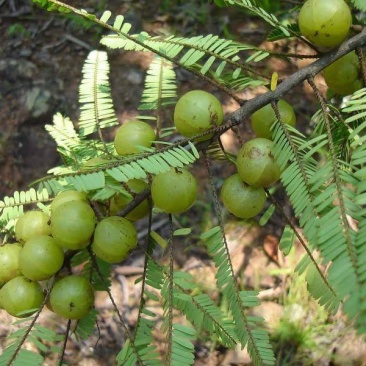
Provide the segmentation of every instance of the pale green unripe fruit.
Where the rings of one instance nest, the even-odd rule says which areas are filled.
[[[20,253],[19,262],[20,268],[23,275],[32,280],[37,281],[48,279],[61,269],[64,259],[64,253],[62,249],[52,237],[42,235],[40,236],[33,237],[26,242]]]
[[[275,160],[272,152],[273,142],[270,140],[263,138],[255,138],[245,143],[241,148],[237,156],[237,165],[238,173],[241,179],[248,184],[257,187],[265,187],[275,182],[279,179],[281,174],[280,169]]]
[[[263,188],[250,186],[243,182],[238,174],[234,174],[225,180],[221,189],[221,198],[226,209],[235,216],[241,218],[252,218],[263,210],[266,200],[266,195]]]
[[[49,224],[49,217],[45,212],[34,210],[36,211],[28,211],[21,216],[20,216],[15,225],[15,233],[16,237],[20,242],[24,242],[30,239],[31,237],[39,235],[49,235],[51,231]]]
[[[323,72],[325,81],[330,89],[339,95],[343,96],[351,94],[362,87],[362,83],[359,79],[360,67],[358,58],[355,52],[353,51],[334,62],[326,68],[325,68]]]
[[[129,204],[133,199],[131,195],[128,196],[118,193],[112,197],[110,201],[110,215],[115,215]],[[149,210],[149,204],[147,198],[133,209],[125,216],[128,219],[133,221],[138,220],[144,217],[148,214]],[[142,180],[136,179],[132,179],[127,182],[127,185],[130,191],[134,193],[138,193],[143,191],[148,188],[148,184]]]
[[[0,285],[7,282],[13,278],[22,275],[19,267],[19,256],[22,246],[18,244],[6,244],[0,247]]]
[[[7,282],[0,290],[0,301],[1,305],[10,315],[18,317],[26,317],[37,311],[41,305],[44,299],[44,294],[42,288],[38,282],[31,281],[23,276],[18,276]]]
[[[333,48],[337,46],[347,37],[352,21],[352,16],[348,6],[344,0],[308,0],[302,7],[299,14],[298,21],[301,34],[304,36],[316,46],[328,48]]]
[[[85,192],[78,191],[74,190],[66,190],[68,191],[63,191],[58,194],[54,199],[51,204],[50,207],[51,212],[55,210],[56,210],[57,207],[66,202],[77,200],[78,201],[83,201],[87,202],[87,197]]]
[[[116,150],[119,155],[126,155],[141,153],[141,149],[137,146],[142,146],[148,148],[152,146],[152,142],[155,140],[156,136],[154,131],[150,125],[144,122],[137,120],[133,120],[124,123],[117,131],[115,137],[114,141],[114,145]]]
[[[257,137],[261,137],[271,139],[272,135],[271,127],[277,119],[274,111],[270,103],[252,114],[251,118],[251,122],[253,130]],[[279,112],[281,116],[282,122],[291,126],[295,126],[296,118],[295,113],[291,105],[286,102],[287,101],[280,99],[277,104]]]
[[[130,251],[131,251],[137,246],[137,232],[133,224],[128,220],[122,217],[116,216],[110,216],[100,221],[97,225],[94,234],[94,240],[92,245],[92,249],[99,258],[110,263],[118,263],[127,257]]]
[[[154,204],[161,210],[167,213],[180,213],[185,211],[190,208],[196,199],[197,191],[197,182],[194,176],[186,169],[172,169],[168,171],[157,175],[153,179],[151,187],[151,193]]]
[[[95,297],[93,288],[89,281],[84,277],[75,275],[71,275],[62,278],[55,283],[51,291],[49,301],[52,311],[61,316],[68,319],[81,319],[88,315],[88,314],[93,307]]]
[[[188,138],[206,131],[216,126],[220,126],[223,121],[223,110],[220,101],[213,95],[207,92],[200,90],[192,90],[183,95],[178,101],[175,107],[174,114],[174,121],[176,128],[180,134]],[[206,140],[212,137],[212,134],[209,134],[197,139],[197,141],[201,141]]]
[[[61,247],[73,250],[78,250],[86,247],[90,243],[90,239],[94,231],[96,221],[96,217],[94,212],[90,205],[84,201],[73,200],[63,203],[54,210],[52,211],[51,218],[51,232],[53,237]]]

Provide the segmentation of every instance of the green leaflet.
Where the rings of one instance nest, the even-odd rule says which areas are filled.
[[[120,165],[117,160],[108,161],[94,168],[89,172],[75,172],[63,174],[58,176],[44,179],[39,182],[39,190],[45,190],[50,194],[55,194],[67,185],[75,189],[88,192],[104,188],[106,184],[106,174],[113,178],[116,182],[126,182],[131,179],[144,179],[148,173],[152,174],[156,174],[167,171],[173,167],[181,167],[191,164],[196,161],[199,156],[198,151],[192,143],[189,144],[190,151],[180,146],[168,146],[165,151],[157,152],[153,150],[151,153],[146,153],[122,160]]]
[[[48,125],[50,124],[45,125],[45,129],[48,131],[51,136],[55,141],[58,147],[62,147],[66,149],[72,149],[77,147],[81,143],[81,139],[75,129],[73,122],[67,117],[62,116],[60,113],[56,113],[53,117],[53,125]]]
[[[366,5],[364,1],[362,0],[351,0],[355,7],[359,9],[360,10],[365,12],[366,10]]]
[[[254,5],[251,0],[225,0],[226,3],[230,5],[242,7],[256,15],[260,17],[270,25],[277,28],[281,30],[284,36],[289,37],[290,35],[290,29],[282,25],[274,14],[269,13],[263,9],[259,7]]]
[[[122,48],[126,50],[132,50],[139,51],[152,49],[160,53],[160,57],[165,57],[169,60],[176,59],[180,56],[178,61],[181,66],[190,69],[190,68],[199,69],[200,73],[204,75],[212,71],[211,77],[219,77],[225,68],[230,67],[231,80],[235,80],[242,74],[246,73],[251,70],[243,63],[238,55],[243,51],[253,51],[254,55],[244,62],[252,61],[257,62],[269,56],[268,52],[254,46],[220,38],[216,35],[196,36],[189,38],[171,36],[165,37],[151,37],[144,33],[144,37],[141,38],[141,34],[132,36],[128,38],[117,35],[109,35],[102,38],[101,43],[106,46],[112,48]],[[257,80],[258,84],[263,81]],[[217,71],[213,72],[214,68]]]
[[[79,102],[81,111],[79,123],[80,135],[85,136],[90,134],[100,129],[117,125],[118,123],[113,104],[108,77],[109,71],[109,64],[107,58],[107,53],[103,51],[93,51],[89,53],[83,67],[83,78],[79,90]],[[106,11],[102,17],[107,13]]]
[[[139,110],[156,110],[163,106],[175,103],[177,95],[176,76],[171,63],[159,57],[155,57],[150,66],[147,72],[144,90],[141,99]]]
[[[44,358],[40,353],[48,353],[52,347],[53,352],[58,352],[61,350],[54,346],[50,346],[47,343],[51,344],[62,340],[62,337],[52,330],[36,324],[28,323],[33,318],[19,319],[14,324],[21,328],[14,331],[7,338],[10,342],[10,343],[0,356],[0,366],[9,366],[11,361],[12,361],[11,365],[24,366],[41,366],[44,362]],[[22,348],[25,341],[30,342],[35,346],[38,352],[35,352]]]
[[[258,305],[259,303],[255,293],[249,292],[239,293],[236,284],[229,254],[227,248],[226,240],[219,227],[216,227],[201,235],[201,239],[205,242],[209,253],[212,257],[217,269],[216,278],[218,287],[226,298],[233,318],[237,335],[242,347],[247,346],[249,353],[254,364],[275,365],[275,358],[269,340],[268,333],[262,329],[262,320],[246,316],[244,307]]]
[[[292,229],[289,225],[286,225],[286,226],[282,234],[279,245],[279,248],[283,253],[286,257],[288,255],[292,248],[295,240],[295,235]]]
[[[196,333],[194,329],[190,327],[184,325],[178,324],[173,324],[172,335],[172,353],[170,361],[172,365],[182,366],[186,366],[193,365],[195,358],[194,351],[194,346],[192,342],[196,340]]]
[[[81,338],[82,339],[88,339],[94,332],[96,327],[98,314],[99,314],[99,311],[95,309],[92,309],[86,317],[78,321],[76,328],[74,332],[76,336]]]
[[[64,6],[59,5],[47,0],[32,0],[40,6],[48,11],[58,11],[62,13],[70,13],[71,11],[70,9]]]
[[[308,143],[306,139],[298,133],[294,134],[289,127],[279,121],[275,124],[273,133],[274,145],[274,155],[282,169],[281,179],[290,198],[292,206],[307,239],[311,246],[323,248],[322,255],[334,255],[332,250],[328,252],[326,247],[327,239],[321,232],[329,232],[329,222],[337,222],[336,230],[343,230],[336,210],[329,213],[329,209],[334,193],[334,187],[323,188],[324,183],[331,179],[332,168],[326,163],[320,170],[308,151],[313,147],[313,143]],[[308,270],[309,274],[306,278],[310,294],[330,311],[335,312],[340,305],[341,299],[333,288],[334,284],[327,280],[309,252],[298,265],[296,269],[300,274]],[[342,240],[337,245],[342,248],[343,242]],[[290,245],[285,245],[286,251],[290,249]],[[328,216],[324,215],[327,211]]]
[[[41,189],[37,192],[33,187],[27,191],[15,191],[12,197],[6,196],[0,202],[0,224],[3,225],[19,217],[23,213],[24,209],[23,205],[29,205],[49,201],[49,195],[46,189]]]

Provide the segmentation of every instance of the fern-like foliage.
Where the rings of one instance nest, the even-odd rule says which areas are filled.
[[[196,331],[192,328],[186,325],[177,324],[173,324],[172,329],[172,344],[171,365],[183,366],[187,365],[187,366],[195,364],[194,363],[195,358],[194,353],[194,345],[193,343],[196,339]]]
[[[284,125],[280,120],[274,127],[273,135],[274,145],[274,154],[279,165],[282,171],[281,179],[289,196],[292,206],[306,237],[308,241],[314,248],[318,248],[318,241],[320,236],[319,231],[324,230],[330,225],[325,223],[319,226],[319,208],[329,209],[329,201],[323,206],[323,200],[316,197],[324,181],[322,177],[317,180],[313,177],[323,169],[318,170],[318,165],[313,155],[323,145],[318,144],[321,139],[317,137],[309,141],[300,133],[296,130]],[[309,275],[308,279],[317,281],[309,281],[308,286],[310,293],[323,305],[331,312],[336,312],[340,305],[342,298],[328,281],[310,251],[308,250],[305,256],[296,269],[303,274],[306,270],[313,271]],[[325,220],[329,217],[330,216],[325,216]],[[319,287],[323,290],[318,291]]]
[[[349,138],[351,150],[351,156],[349,176],[353,177],[348,179],[354,188],[348,195],[353,202],[355,211],[351,217],[357,220],[358,224],[358,230],[353,232],[351,238],[355,253],[355,269],[357,280],[357,285],[350,289],[350,295],[345,304],[345,309],[351,318],[355,318],[357,329],[362,333],[366,332],[366,309],[365,305],[366,283],[366,269],[365,265],[366,251],[365,239],[366,227],[366,212],[365,208],[366,200],[366,186],[365,182],[366,172],[365,164],[366,158],[366,148],[364,143],[365,139],[366,123],[365,104],[366,106],[366,89],[361,89],[349,100],[343,110],[347,117],[345,121],[350,131]],[[349,264],[347,270],[350,271]]]
[[[232,348],[239,342],[233,322],[233,319],[222,311],[219,306],[217,306],[207,294],[203,293],[196,295],[193,294],[197,291],[197,283],[189,273],[175,272],[174,277],[174,305],[176,309],[179,309],[194,326],[197,331],[204,331],[212,337],[216,337],[218,341],[227,347]]]
[[[122,349],[117,356],[118,365],[135,365],[138,361],[145,366],[156,366],[161,365],[161,361],[155,345],[152,332],[156,325],[156,308],[160,307],[159,302],[159,298],[156,293],[161,291],[164,279],[162,267],[149,256],[156,244],[150,235],[145,263],[145,268],[144,275],[141,279],[142,287],[139,315],[133,342],[127,341]]]
[[[262,318],[246,315],[246,309],[260,304],[255,292],[238,292],[225,237],[220,227],[215,227],[207,232],[203,233],[201,238],[207,246],[208,252],[212,257],[217,269],[216,278],[218,287],[226,298],[233,318],[237,335],[242,347],[246,346],[254,364],[271,365],[275,364],[275,358],[269,340],[268,333],[263,329]]]
[[[351,0],[355,7],[362,11],[366,12],[366,5],[364,1],[362,0]]]
[[[159,57],[155,57],[151,63],[146,75],[145,84],[139,107],[138,110],[157,110],[164,106],[172,104],[176,101],[177,93],[176,77],[172,63],[165,60]]]
[[[273,14],[269,13],[262,8],[257,6],[254,1],[248,0],[224,0],[224,4],[232,6],[241,7],[262,18],[266,22],[270,25],[277,28],[282,32],[284,36],[288,37],[291,35],[289,29],[280,22],[277,17]]]
[[[40,366],[44,364],[44,358],[41,354],[47,354],[50,350],[50,346],[45,344],[44,342],[51,344],[57,343],[63,338],[54,331],[39,325],[33,323],[31,318],[22,319],[14,323],[15,326],[19,326],[19,328],[9,335],[7,339],[9,343],[3,352],[0,356],[0,366],[7,366],[13,365],[22,366]],[[37,350],[37,352],[31,351],[27,349],[23,346],[26,341],[32,343]],[[53,352],[57,352],[61,350],[53,344]]]
[[[15,191],[13,196],[5,196],[1,202],[0,200],[0,225],[1,229],[8,229],[13,226],[14,222],[19,216],[23,214],[25,205],[35,205],[50,201],[50,199],[47,190],[43,189],[37,191],[33,188],[26,191]]]
[[[146,32],[130,38],[125,38],[118,35],[109,35],[102,38],[101,43],[106,46],[113,49],[120,49],[140,51],[153,50],[169,60],[174,59],[179,66],[189,69],[193,68],[198,71],[204,76],[208,71],[213,69],[213,75],[219,79],[225,68],[229,67],[233,70],[230,78],[235,79],[242,73],[246,73],[249,69],[241,60],[240,53],[246,51],[254,51],[253,55],[247,58],[246,62],[252,61],[258,62],[269,56],[270,53],[252,45],[237,42],[220,38],[216,35],[197,36],[189,38],[171,36],[165,37],[156,36],[151,38]]]
[[[62,116],[60,113],[56,113],[53,117],[53,125],[47,124],[45,126],[45,130],[49,133],[56,143],[58,148],[63,150],[59,151],[62,153],[66,150],[67,151],[74,149],[81,144],[82,140],[78,133],[75,129],[73,122],[67,117]]]
[[[199,158],[199,154],[193,143],[188,144],[190,151],[180,146],[170,146],[160,151],[156,151],[152,149],[147,149],[152,152],[140,154],[135,157],[118,160],[113,160],[95,168],[86,171],[72,172],[59,175],[55,177],[48,177],[39,182],[39,189],[45,189],[51,194],[57,193],[66,186],[70,186],[82,191],[91,191],[104,188],[106,183],[106,174],[113,178],[116,182],[126,182],[131,179],[143,179],[147,177],[147,174],[157,174],[167,171],[173,167],[182,167],[193,163]]]
[[[113,103],[108,79],[109,75],[109,65],[106,52],[93,50],[95,51],[90,52],[83,66],[83,78],[80,87],[80,94],[79,101],[81,112],[79,122],[80,135],[85,136],[90,134],[103,128],[114,126],[118,124],[116,114],[113,107]]]
[[[69,13],[73,10],[71,10],[67,7],[60,4],[55,3],[47,0],[34,0],[32,1],[48,11],[58,11],[62,13]]]

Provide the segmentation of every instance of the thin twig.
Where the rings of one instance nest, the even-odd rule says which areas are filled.
[[[58,366],[62,366],[64,357],[65,355],[66,348],[69,337],[71,325],[71,319],[69,319],[67,325],[65,333],[65,336],[62,349],[61,351],[60,358],[58,364]]]
[[[356,47],[356,53],[358,57],[359,63],[360,65],[362,78],[363,86],[366,86],[366,68],[365,59],[362,48],[358,47],[357,49]]]
[[[83,48],[84,48],[90,51],[94,49],[92,46],[76,37],[69,34],[64,35],[64,37],[66,40],[71,41],[71,42],[76,44]]]
[[[168,287],[169,291],[168,300],[168,335],[167,344],[168,348],[167,350],[166,365],[171,365],[172,360],[172,356],[173,338],[172,340],[173,332],[173,305],[174,283],[174,253],[173,230],[173,223],[172,216],[173,215],[169,214],[169,238],[168,242],[169,248],[169,276],[168,280],[169,282]]]

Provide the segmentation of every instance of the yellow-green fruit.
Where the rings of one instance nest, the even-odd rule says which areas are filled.
[[[136,247],[137,243],[137,232],[133,224],[128,220],[122,217],[116,216],[110,216],[100,221],[97,225],[94,234],[94,240],[92,245],[92,249],[99,258],[110,263],[118,263],[127,257],[130,251]]]
[[[327,84],[330,83],[333,85],[341,86],[345,85],[350,84],[357,80],[359,75],[359,64],[358,57],[354,51],[340,58],[324,69],[324,77]]]
[[[265,187],[275,182],[279,179],[281,174],[280,169],[274,159],[272,151],[273,145],[273,141],[263,138],[256,138],[247,142],[243,145],[238,153],[237,160],[237,165],[238,173],[241,179],[248,184],[257,187]]]
[[[264,207],[266,200],[266,195],[263,188],[250,186],[242,181],[238,174],[234,174],[225,180],[221,189],[221,198],[227,210],[237,217],[242,218],[250,218],[256,216]]]
[[[181,135],[189,138],[206,131],[213,127],[221,125],[223,121],[223,110],[220,101],[213,95],[207,92],[200,90],[192,90],[183,95],[178,101],[175,107],[174,114],[174,121],[176,128]],[[201,141],[206,140],[212,137],[212,134],[209,134],[197,139],[197,141]]]
[[[257,111],[251,116],[251,122],[253,130],[257,137],[261,137],[271,139],[272,135],[271,127],[277,119],[274,111],[270,103]],[[279,100],[277,106],[283,123],[293,126],[295,126],[296,118],[295,113],[291,105],[284,100]]]
[[[73,200],[75,201],[69,201],[62,204],[52,211],[51,218],[51,232],[53,237],[61,247],[73,250],[78,250],[86,247],[90,242],[96,223],[96,217],[94,212],[90,205],[84,201]]]
[[[154,204],[161,210],[167,213],[180,213],[185,211],[190,208],[196,199],[197,191],[197,182],[194,176],[186,169],[179,169],[175,168],[163,173],[157,174],[153,179],[151,187],[151,193]]]
[[[344,0],[308,0],[302,7],[299,14],[298,21],[301,34],[318,47],[333,48],[337,46],[347,37],[352,21],[352,17],[350,9]]]
[[[132,202],[133,198],[129,193],[125,195],[120,193],[118,193],[110,199],[110,215],[115,215],[124,208],[131,202]],[[147,199],[145,199],[132,210],[125,216],[128,219],[133,221],[138,220],[144,217],[148,214],[149,210],[149,204]],[[127,185],[130,191],[136,194],[143,191],[148,188],[148,184],[142,180],[136,179],[132,179],[127,182]]]
[[[7,282],[0,290],[0,302],[2,306],[10,315],[18,317],[25,317],[29,316],[37,311],[41,305],[44,299],[44,296],[42,288],[38,282],[31,281],[23,276],[18,276]]]
[[[82,201],[86,202],[87,201],[87,197],[85,192],[78,191],[74,190],[66,190],[68,191],[63,191],[58,194],[54,199],[51,204],[50,207],[51,212],[55,210],[56,210],[57,207],[66,202],[77,200],[78,201]]]
[[[49,216],[45,213],[41,211],[27,211],[24,215],[20,216],[15,225],[15,233],[16,237],[20,242],[24,242],[30,239],[31,237],[39,235],[49,235],[51,231],[49,223]]]
[[[358,57],[354,51],[342,57],[323,70],[324,78],[327,85],[332,91],[339,95],[343,96],[351,94],[362,87],[362,83],[359,79],[359,74],[360,70]]]
[[[20,253],[19,259],[19,263],[22,274],[28,278],[35,281],[39,281],[48,279],[61,269],[64,259],[64,253],[53,237],[42,235],[29,239],[24,245]]]
[[[22,248],[21,244],[6,244],[0,247],[0,285],[7,282],[13,278],[22,275],[19,267],[19,255]]]
[[[133,120],[124,123],[117,131],[115,137],[114,141],[114,145],[116,150],[119,155],[125,155],[136,154],[142,151],[139,146],[150,148],[152,146],[152,142],[155,140],[156,136],[154,131],[150,125],[144,122],[137,120]]]

